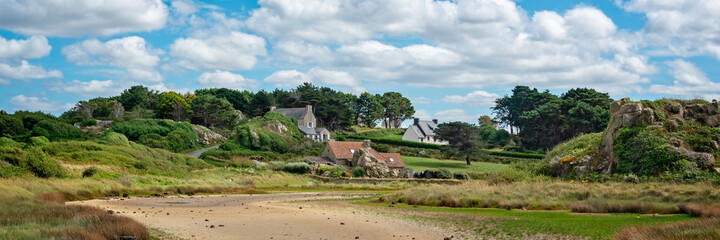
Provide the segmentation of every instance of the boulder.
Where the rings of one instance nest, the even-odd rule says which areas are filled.
[[[364,168],[366,172],[366,176],[373,178],[385,178],[390,176],[390,169],[385,161],[378,159],[373,155],[366,149],[362,148],[356,150],[353,156],[352,162],[352,166],[358,166]]]
[[[711,168],[712,170],[715,165],[715,160],[713,155],[709,153],[691,151],[680,148],[675,148],[673,149],[682,153],[687,157],[689,161],[696,163],[699,168],[704,169],[710,170]]]
[[[209,144],[215,142],[226,140],[227,139],[223,136],[211,130],[206,127],[199,125],[192,125],[194,131],[198,136],[198,141],[203,144]]]
[[[265,128],[273,132],[283,135],[285,135],[285,131],[286,133],[289,129],[287,126],[279,122],[276,123],[265,125]]]

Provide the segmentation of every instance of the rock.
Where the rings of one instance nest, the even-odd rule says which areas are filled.
[[[716,114],[714,115],[708,116],[705,120],[705,124],[708,126],[715,127],[719,127],[720,125],[720,114]]]
[[[276,133],[283,135],[285,135],[285,132],[289,130],[289,128],[285,125],[279,122],[276,123],[265,125],[265,128]]]
[[[718,142],[713,140],[712,142],[711,140],[711,146],[714,150],[718,150],[720,147],[718,143]]]
[[[223,136],[213,131],[206,127],[199,125],[192,125],[194,131],[198,136],[198,142],[202,144],[208,144],[220,141],[226,140],[227,139]]]
[[[377,159],[376,157],[369,153],[369,151],[363,148],[360,148],[354,153],[352,161],[352,166],[356,166],[363,167],[366,172],[366,176],[373,178],[384,178],[389,176],[390,169],[385,161]]]
[[[239,110],[235,110],[235,113],[237,117],[236,120],[236,122],[240,122],[242,120],[246,118],[246,116],[242,113],[243,112]]]
[[[712,169],[715,165],[715,160],[713,155],[709,153],[691,151],[679,148],[677,148],[673,149],[682,153],[687,157],[689,161],[694,162],[698,165],[699,168],[704,169]]]
[[[134,240],[137,238],[133,236],[123,236],[119,238],[121,239],[119,240]]]

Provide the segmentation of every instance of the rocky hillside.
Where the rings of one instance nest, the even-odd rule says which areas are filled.
[[[273,151],[283,153],[288,152],[291,145],[304,140],[304,138],[298,127],[295,119],[288,118],[281,114],[276,112],[268,112],[263,116],[242,120],[235,129],[231,138],[242,147],[250,149],[266,151]]]
[[[548,154],[547,159],[552,163],[555,173],[562,176],[575,175],[582,175],[595,172],[604,174],[621,173],[630,173],[640,175],[653,175],[665,172],[720,171],[715,164],[715,159],[720,157],[719,143],[720,136],[720,106],[717,101],[707,102],[700,100],[678,100],[664,99],[653,101],[632,102],[627,98],[611,103],[612,118],[606,130],[600,134],[592,134],[580,137],[559,145]]]

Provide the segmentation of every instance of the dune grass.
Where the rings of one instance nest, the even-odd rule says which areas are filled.
[[[428,158],[417,157],[403,156],[403,160],[408,168],[410,168],[418,172],[430,169],[435,170],[442,168],[447,169],[453,172],[457,172],[460,171],[468,173],[484,173],[495,172],[507,167],[509,166],[505,164],[478,162],[472,162],[472,165],[468,166],[465,161],[453,160],[444,160]]]

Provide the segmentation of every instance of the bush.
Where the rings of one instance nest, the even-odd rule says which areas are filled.
[[[49,144],[50,142],[46,137],[42,136],[37,136],[39,137],[31,137],[30,140],[30,146],[39,147],[45,146]]]
[[[615,141],[615,150],[618,157],[617,173],[632,173],[641,176],[654,176],[666,171],[675,172],[681,170],[685,170],[691,164],[682,153],[673,150],[668,141],[668,133],[661,129],[643,126],[627,129],[622,129],[620,135]]]
[[[335,178],[350,177],[350,174],[345,171],[344,169],[337,167],[335,168],[333,168],[330,172],[330,177]]]
[[[302,162],[288,162],[290,163],[281,164],[283,165],[279,166],[279,170],[290,173],[300,174],[304,174],[309,172],[311,171],[311,167],[308,163]]]
[[[97,173],[101,170],[96,167],[93,166],[86,169],[82,172],[82,177],[86,178],[87,177],[91,177],[97,174]]]
[[[249,120],[243,121],[236,127],[231,138],[240,146],[244,148],[263,151],[270,151],[282,153],[286,153],[290,151],[290,145],[296,144],[303,141],[304,137],[297,126],[297,120],[286,117],[280,113],[271,111],[260,117],[256,117]],[[283,130],[282,134],[268,129],[275,128],[280,124],[284,125],[288,130]]]
[[[364,168],[358,166],[353,168],[353,176],[358,178],[363,177],[366,175],[366,172]]]
[[[5,137],[0,137],[0,147],[18,148],[22,148],[24,144],[22,143],[17,142],[9,138]]]
[[[226,151],[235,151],[241,149],[241,147],[234,143],[230,142],[226,142],[221,144],[220,144],[219,148]]]
[[[156,133],[152,133],[141,136],[138,140],[139,143],[149,147],[166,149],[168,148],[167,144],[164,140],[164,137]]]
[[[5,136],[9,137],[13,137],[24,134],[28,131],[24,126],[22,120],[16,116],[12,115],[9,115],[4,112],[0,112],[0,138]]]
[[[317,175],[321,175],[326,172],[331,171],[332,171],[333,167],[331,167],[326,165],[322,165],[320,166],[319,166],[316,173]]]
[[[554,147],[551,151],[547,153],[546,160],[550,160],[554,158],[560,158],[573,157],[579,159],[588,154],[595,152],[600,145],[603,133],[589,133],[576,137],[565,142],[561,143]]]
[[[43,120],[34,125],[32,132],[32,136],[43,136],[52,141],[63,140],[72,140],[85,139],[86,137],[85,133],[73,126],[69,124],[56,121],[52,120]]]
[[[126,146],[130,146],[128,138],[124,135],[120,133],[112,132],[106,132],[102,139],[103,142],[109,145]]]
[[[92,119],[90,119],[80,122],[80,126],[85,127],[91,126],[95,126],[97,125],[97,121]]]
[[[22,166],[27,169],[33,173],[37,176],[43,178],[58,177],[62,177],[66,176],[66,170],[61,166],[59,161],[50,157],[44,152],[38,148],[33,148],[26,153],[22,163]]]
[[[176,130],[171,132],[165,137],[165,141],[167,145],[167,149],[174,152],[180,152],[184,150],[192,148],[195,145],[191,138],[185,131]]]
[[[468,180],[470,179],[467,173],[463,172],[456,172],[453,174],[453,178],[455,179],[462,180]]]
[[[133,120],[114,123],[110,129],[115,132],[123,134],[131,140],[139,140],[141,136],[153,133],[157,134],[161,136],[166,136],[173,131],[178,130],[187,133],[191,141],[197,141],[197,135],[194,131],[191,124],[184,122],[175,122],[171,120],[151,119],[137,119]]]
[[[634,183],[639,183],[640,181],[638,177],[634,174],[628,174],[624,176],[624,180],[625,182]]]
[[[435,171],[435,177],[439,179],[452,179],[453,175],[452,174],[449,170],[440,168],[436,173]]]

